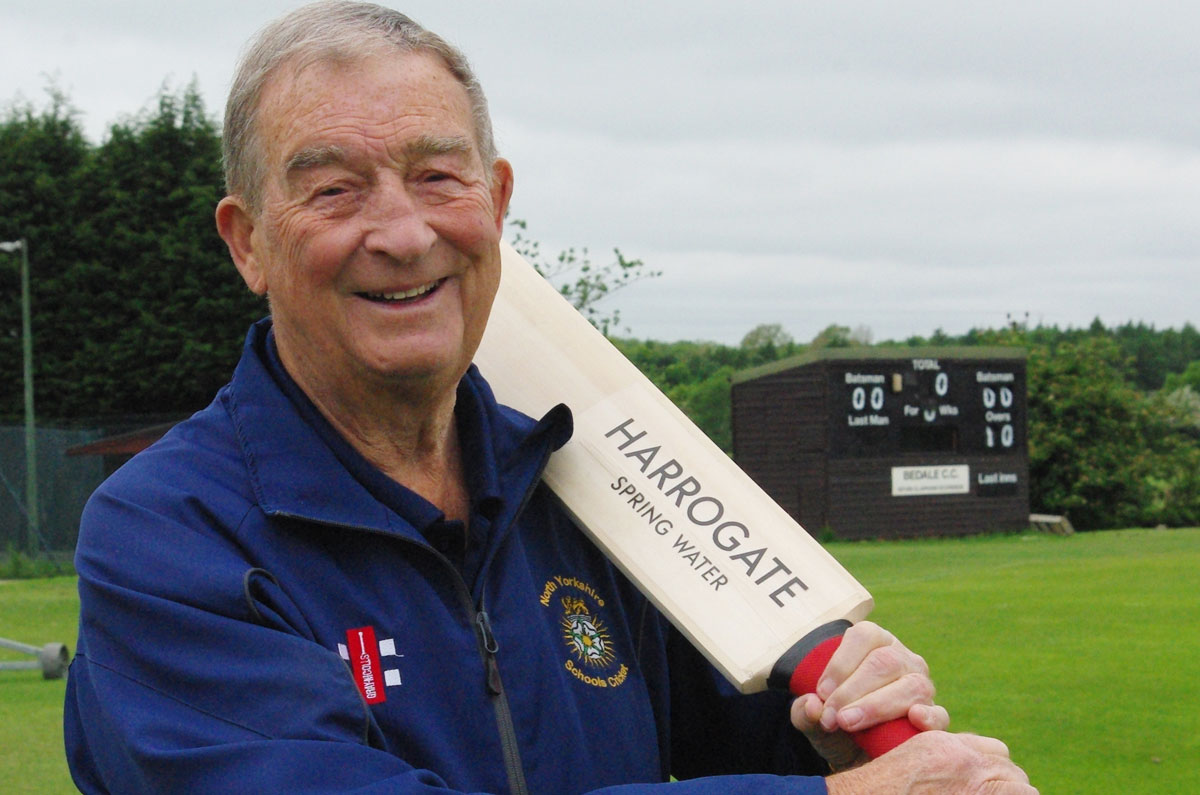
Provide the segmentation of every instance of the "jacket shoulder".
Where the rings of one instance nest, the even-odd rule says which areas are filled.
[[[84,543],[90,526],[115,504],[135,507],[149,513],[180,519],[182,514],[203,511],[210,522],[240,518],[256,503],[249,484],[243,451],[225,403],[226,390],[222,390],[209,406],[173,428],[158,441],[123,465],[100,486],[89,500],[83,514],[80,537]]]

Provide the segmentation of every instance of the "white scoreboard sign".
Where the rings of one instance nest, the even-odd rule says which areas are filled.
[[[966,494],[970,492],[970,473],[968,465],[936,465],[926,466],[892,467],[892,496],[920,496]]]

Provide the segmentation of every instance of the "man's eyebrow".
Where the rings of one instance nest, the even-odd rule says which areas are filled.
[[[446,154],[469,153],[473,147],[472,139],[464,136],[444,136],[422,135],[407,143],[404,147],[405,156],[411,159],[418,159]],[[329,165],[344,164],[348,159],[348,154],[342,147],[334,145],[304,147],[291,155],[285,164],[285,172],[289,174]]]
[[[473,144],[470,138],[463,136],[444,136],[422,135],[405,145],[404,149],[407,156],[414,158],[470,152],[473,148]]]
[[[303,148],[294,153],[286,162],[286,173],[291,173],[333,164],[341,163],[346,160],[346,153],[340,146],[316,146]]]

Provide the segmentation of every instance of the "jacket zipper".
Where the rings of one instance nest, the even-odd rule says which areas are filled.
[[[435,549],[429,549],[454,573],[454,580],[466,610],[474,612],[477,642],[485,668],[485,685],[493,703],[510,790],[513,795],[528,795],[528,787],[526,782],[510,705],[505,694],[497,659],[499,645],[492,630],[481,586],[479,602],[477,607],[466,583],[453,563]],[[509,523],[502,531],[505,535],[524,510],[540,482],[552,450],[545,449],[535,471]],[[478,575],[478,581],[483,583],[499,544],[493,546]]]
[[[476,617],[477,638],[486,669],[486,685],[492,698],[511,791],[515,795],[528,795],[528,789],[520,757],[517,737],[510,706],[504,691],[496,656],[499,650],[499,645],[492,630],[481,589],[478,611]],[[508,526],[503,529],[506,534],[516,520],[522,513],[540,482],[552,451],[547,449],[543,453],[536,469]],[[455,572],[457,583],[461,586],[466,604],[475,609],[465,582],[450,562],[434,550]],[[494,545],[480,572],[480,581],[485,577],[498,547]]]
[[[476,616],[477,636],[484,659],[486,671],[486,685],[493,702],[502,749],[511,792],[515,795],[527,795],[528,790],[520,757],[515,728],[510,707],[505,694],[496,658],[499,647],[492,631],[487,613],[481,606]]]
[[[513,795],[528,795],[529,791],[524,775],[511,709],[504,691],[496,656],[500,647],[492,629],[482,593],[477,607],[469,588],[458,569],[447,557],[432,547],[372,528],[318,520],[277,510],[268,515],[380,535],[404,543],[430,554],[442,563],[451,573],[462,604],[474,624],[477,644],[485,670],[485,687],[493,704],[510,790]],[[553,449],[545,449],[536,469],[508,526],[503,529],[507,532],[523,512],[540,482]],[[496,551],[494,546],[482,567],[479,575],[481,583]]]
[[[371,528],[331,522],[319,522],[328,526],[380,535],[411,546],[430,554],[442,563],[453,575],[453,582],[468,619],[472,623],[485,673],[484,684],[494,708],[498,732],[510,790],[513,795],[529,795],[520,757],[515,728],[496,659],[499,645],[491,629],[490,620],[481,601],[477,609],[469,589],[458,570],[450,560],[436,550],[409,539],[399,537]],[[314,520],[277,510],[272,516],[310,522]]]

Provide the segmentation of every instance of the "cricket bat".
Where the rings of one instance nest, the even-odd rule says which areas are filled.
[[[866,616],[874,604],[868,592],[508,244],[501,243],[503,276],[475,362],[502,402],[537,418],[559,403],[567,404],[575,418],[573,438],[551,458],[543,477],[571,517],[676,627],[743,693],[783,687],[797,695],[812,692],[846,628]],[[856,734],[855,741],[874,758],[917,733],[907,720],[899,719]]]

